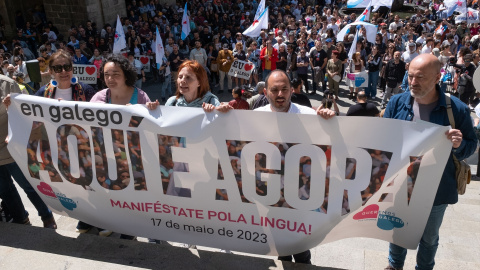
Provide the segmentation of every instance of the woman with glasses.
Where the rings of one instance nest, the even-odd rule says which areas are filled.
[[[76,78],[73,77],[73,64],[71,55],[63,50],[59,50],[51,56],[49,64],[49,70],[50,74],[53,78],[51,81],[37,91],[35,95],[47,98],[71,101],[82,101],[89,102],[95,93],[94,89],[90,85],[79,82]],[[79,220],[76,230],[80,233],[85,233],[94,227]],[[108,236],[113,232],[98,228],[100,236]]]

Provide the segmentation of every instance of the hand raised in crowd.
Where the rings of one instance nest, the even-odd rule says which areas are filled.
[[[2,101],[2,102],[5,106],[7,110],[8,108],[11,104],[11,100],[10,95],[9,93]]]
[[[202,105],[202,107],[204,110],[204,111],[208,113],[213,111],[214,109],[215,111],[215,106],[213,104],[209,104],[204,102]]]
[[[317,115],[318,115],[327,120],[335,116],[336,115],[335,111],[328,109],[324,108],[326,109],[319,109],[321,108],[317,109]]]
[[[461,145],[463,138],[462,132],[460,130],[456,129],[451,129],[445,132],[448,140],[452,141],[453,145],[453,148],[457,148]]]
[[[227,103],[223,102],[225,103],[221,103],[221,105],[217,106],[216,109],[220,112],[224,113],[229,112],[229,111],[235,109],[232,106]]]
[[[149,110],[155,110],[160,104],[158,100],[158,99],[154,102],[147,102],[146,105]]]

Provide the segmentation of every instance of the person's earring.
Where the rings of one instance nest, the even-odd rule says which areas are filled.
[[[71,80],[71,84],[77,84],[78,82],[78,78],[76,77],[72,77]]]
[[[58,82],[56,80],[52,79],[50,82],[51,85],[55,87],[59,86],[58,85]]]

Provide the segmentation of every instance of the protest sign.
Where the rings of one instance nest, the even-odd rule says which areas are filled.
[[[251,63],[244,61],[239,60],[235,60],[232,64],[230,69],[228,75],[231,76],[244,79],[249,79],[255,65]]]
[[[134,56],[134,60],[135,59],[139,60],[142,64],[143,66],[143,70],[146,72],[150,72],[150,56],[141,55],[139,56]]]
[[[150,112],[144,105],[124,106],[94,103],[61,101],[25,95],[14,95],[9,110],[9,150],[29,181],[53,211],[119,233],[259,254],[284,255],[301,252],[320,244],[348,237],[370,237],[392,242],[408,248],[416,248],[424,229],[452,145],[445,135],[446,127],[424,122],[413,122],[379,118],[341,117],[325,120],[318,116],[268,112],[236,111],[218,114],[205,112],[200,108],[160,107]]]
[[[354,88],[363,87],[368,87],[368,73],[365,71],[361,71],[363,72],[353,73],[347,73],[347,78],[349,87],[356,87]]]
[[[79,81],[88,84],[96,84],[97,82],[97,69],[95,65],[90,65],[74,64],[73,67],[73,76],[77,77]]]

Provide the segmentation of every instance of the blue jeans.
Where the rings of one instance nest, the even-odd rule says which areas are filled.
[[[172,95],[171,86],[171,76],[170,74],[166,76],[165,75],[165,80],[161,85],[161,97],[163,98],[167,98],[171,96]]]
[[[415,269],[420,270],[432,270],[435,264],[434,258],[438,247],[439,235],[439,229],[442,223],[445,211],[448,205],[446,203],[441,205],[433,206],[431,211],[423,234],[418,247],[416,260],[417,262]],[[396,268],[401,268],[403,267],[407,251],[406,249],[391,243],[390,242],[388,259],[390,265]]]
[[[3,203],[12,217],[14,223],[24,223],[28,216],[28,214],[25,209],[20,196],[11,178],[11,175],[7,166],[10,164],[0,165],[0,198],[2,199]]]
[[[264,83],[265,82],[267,77],[271,72],[273,70],[270,70],[264,69],[262,75]]]
[[[379,75],[379,71],[375,71],[373,72],[368,72],[368,86],[365,90],[367,98],[368,97],[375,97],[377,93],[377,86]]]
[[[37,210],[39,215],[43,221],[53,217],[53,214],[32,186],[27,180],[19,167],[16,162],[4,165],[7,169],[9,173],[24,191],[31,202]],[[10,180],[11,182],[11,177]],[[12,183],[13,185],[13,180]]]

